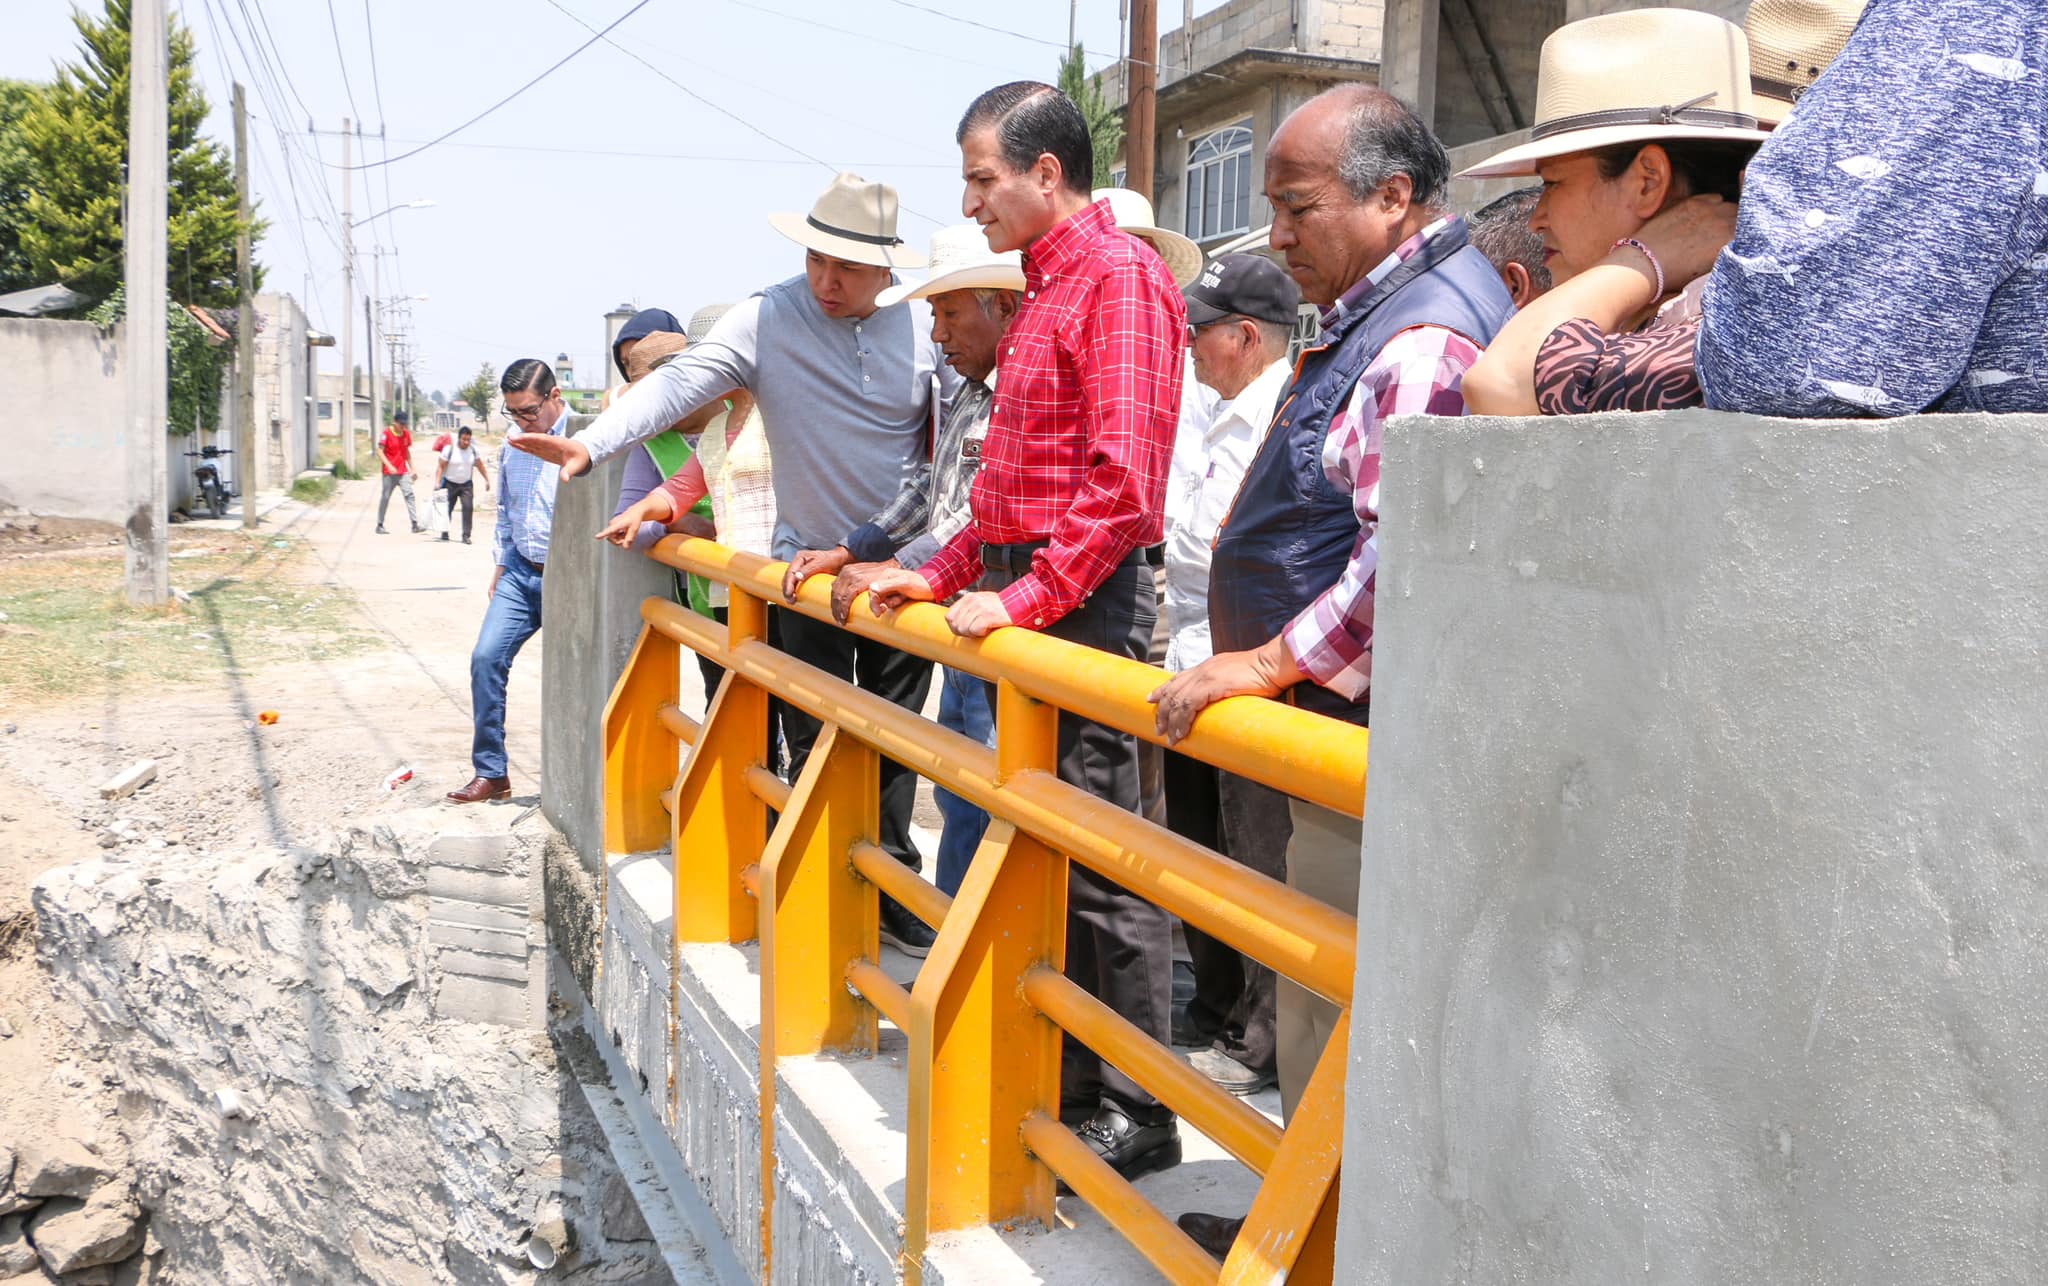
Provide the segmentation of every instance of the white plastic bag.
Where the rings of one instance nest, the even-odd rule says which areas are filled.
[[[450,528],[450,507],[451,493],[445,488],[436,488],[430,506],[430,530],[437,534],[446,534]]]

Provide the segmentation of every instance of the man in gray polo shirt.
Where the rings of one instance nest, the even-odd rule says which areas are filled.
[[[577,437],[515,442],[562,465],[564,480],[650,437],[736,387],[748,389],[758,404],[771,451],[778,518],[772,554],[784,560],[807,548],[829,548],[893,499],[927,458],[936,379],[943,409],[960,382],[931,338],[930,308],[920,301],[877,311],[876,296],[894,280],[892,269],[921,267],[924,259],[896,236],[897,198],[892,188],[841,173],[807,215],[774,214],[769,223],[806,249],[805,271],[734,306],[703,340],[652,371]],[[913,711],[922,709],[933,677],[931,663],[795,613],[777,609],[783,651]],[[914,871],[922,864],[909,834],[916,779],[909,770],[885,758],[880,772],[881,845]],[[932,931],[886,896],[881,907],[882,938],[919,956],[930,947]],[[786,709],[783,726],[795,771],[815,741],[820,724],[799,710]]]

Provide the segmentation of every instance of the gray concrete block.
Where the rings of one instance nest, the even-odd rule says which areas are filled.
[[[517,859],[523,855],[515,853],[507,835],[501,832],[496,834],[440,834],[428,845],[428,861],[439,865],[497,873],[520,874],[523,863]]]
[[[434,1011],[437,1018],[490,1023],[506,1026],[524,1027],[529,1025],[532,1017],[527,988],[523,981],[517,983],[455,974],[444,974],[434,996]]]
[[[431,865],[426,872],[427,890],[430,896],[526,910],[528,898],[528,884],[525,877],[452,867]]]
[[[1374,675],[1374,758],[1366,820],[1338,1257],[1361,1282],[1905,1283],[2036,1281],[2048,1256],[2048,1148],[2048,956],[2040,948],[2048,911],[2048,677],[2040,640],[2048,609],[2048,523],[2037,485],[2048,473],[2048,417],[2016,415],[1805,423],[1699,412],[1536,421],[1399,419],[1386,432]]]
[[[517,983],[523,987],[527,981],[528,963],[525,957],[444,948],[436,952],[435,965],[445,973],[462,975],[469,978],[486,979]]]
[[[522,933],[526,932],[529,918],[523,907],[501,906],[455,899],[435,897],[429,899],[429,921]]]
[[[524,925],[517,932],[505,930],[429,921],[429,941],[434,947],[484,952],[524,960],[528,947],[528,935]]]

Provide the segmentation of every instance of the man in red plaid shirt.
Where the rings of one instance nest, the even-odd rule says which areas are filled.
[[[1016,82],[986,92],[970,106],[955,134],[963,156],[964,213],[979,222],[993,251],[1023,250],[1026,298],[1007,335],[982,465],[971,490],[972,524],[921,568],[886,573],[870,589],[875,611],[964,592],[946,616],[955,633],[975,638],[1012,623],[1134,659],[1147,659],[1157,611],[1153,578],[1142,549],[1162,539],[1165,486],[1181,395],[1186,309],[1168,270],[1151,247],[1118,230],[1108,203],[1091,203],[1092,149],[1081,112],[1064,94],[1041,82]],[[1070,870],[1066,971],[1077,983],[1162,1044],[1169,1038],[1171,923],[1166,913],[1077,864]],[[1173,1114],[1144,1088],[1068,1037],[1063,1058],[1061,1114],[1106,1161],[1128,1177],[1176,1164],[1182,1151]],[[1062,779],[1136,812],[1140,799],[1136,738],[1062,712],[1058,725]]]

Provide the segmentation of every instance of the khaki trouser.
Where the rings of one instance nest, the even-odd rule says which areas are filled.
[[[1362,822],[1294,798],[1289,801],[1293,831],[1286,850],[1287,884],[1349,915],[1357,914],[1362,855]],[[1341,1012],[1338,1007],[1284,977],[1278,979],[1276,1024],[1277,1070],[1284,1120],[1291,1117],[1323,1053]]]

